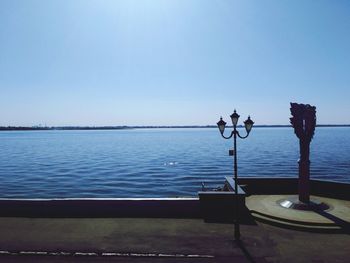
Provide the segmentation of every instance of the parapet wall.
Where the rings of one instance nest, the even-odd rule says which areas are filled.
[[[39,217],[124,217],[135,218],[139,217],[156,218],[200,218],[200,213],[199,198],[193,198],[124,198],[106,199],[88,198],[86,199],[20,199],[15,200],[7,199],[0,199],[0,216]]]
[[[0,217],[6,217],[16,216],[25,217],[117,217],[178,218],[201,218],[203,214],[197,193],[194,193],[195,197],[191,198],[111,198],[61,199],[0,199]],[[271,194],[296,194],[298,178],[245,178],[239,178],[239,183],[248,195]],[[350,184],[318,180],[311,180],[311,194],[314,195],[345,200],[350,200]]]
[[[243,178],[239,178],[238,182],[246,192],[246,193],[251,195],[268,194],[297,194],[298,184],[298,178],[272,178],[268,177],[264,178],[258,177],[247,177]],[[314,195],[332,198],[346,200],[350,200],[350,183],[342,183],[330,181],[311,179],[310,182],[310,189],[311,195]]]

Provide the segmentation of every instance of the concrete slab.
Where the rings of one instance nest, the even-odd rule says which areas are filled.
[[[292,209],[285,208],[279,205],[279,201],[290,197],[295,198],[295,195],[252,195],[246,199],[246,205],[250,211],[255,211],[261,214],[278,218],[282,220],[288,220],[311,225],[337,225],[342,222],[343,223],[350,223],[350,201],[316,196],[311,197],[329,205],[330,209],[323,212],[311,211],[304,211]]]

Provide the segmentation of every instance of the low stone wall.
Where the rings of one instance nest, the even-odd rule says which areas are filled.
[[[9,199],[0,199],[0,216],[39,217],[120,217],[173,218],[200,218],[200,207],[198,198],[169,198],[121,199],[116,199],[30,199],[13,200]]]
[[[269,194],[297,194],[298,188],[298,178],[272,178],[268,177],[264,178],[258,177],[243,177],[238,179],[238,182],[248,195]],[[339,199],[346,200],[350,200],[350,183],[342,183],[330,181],[311,179],[310,182],[310,189],[311,195],[316,195],[326,197]]]
[[[164,218],[201,218],[206,212],[201,210],[201,206],[198,196],[191,198],[113,198],[59,199],[0,199],[0,216],[5,217],[17,216],[24,217],[131,217]],[[238,178],[239,183],[248,195],[271,194],[297,194],[297,178],[246,178]],[[350,200],[350,184],[318,180],[311,180],[311,194],[326,197],[346,200]]]

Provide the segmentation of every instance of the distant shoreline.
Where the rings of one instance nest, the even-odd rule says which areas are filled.
[[[5,126],[0,127],[0,131],[24,131],[47,130],[116,130],[137,129],[154,129],[165,128],[163,129],[170,128],[218,128],[214,125],[203,125],[205,126],[197,125],[190,125],[186,126],[176,125],[174,126],[62,126],[46,127],[36,126],[32,127],[18,126],[9,126],[5,127]],[[255,125],[254,128],[290,128],[292,125]],[[350,127],[350,124],[333,125],[327,124],[321,124],[316,127]],[[239,127],[243,127],[241,124]]]

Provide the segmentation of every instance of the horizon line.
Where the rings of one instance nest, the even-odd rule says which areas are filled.
[[[62,126],[45,126],[37,125],[35,126],[0,126],[0,131],[25,130],[102,130],[125,129],[135,129],[158,128],[217,128],[217,125],[114,125],[92,126],[87,125],[83,126],[68,125]],[[273,125],[265,124],[260,124],[258,125],[254,125],[254,128],[275,128],[292,127],[292,124],[277,124]],[[316,127],[350,127],[350,124],[317,124]],[[242,125],[237,125],[237,127],[241,128],[245,127]],[[228,128],[232,127],[232,125],[227,125]]]

